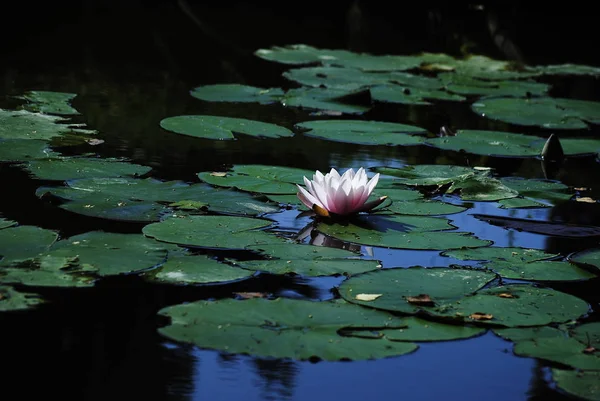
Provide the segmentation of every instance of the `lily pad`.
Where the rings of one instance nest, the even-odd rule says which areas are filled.
[[[462,59],[458,59],[445,54],[437,54],[425,53],[420,56],[423,62],[420,68],[430,71],[453,71],[458,74],[487,81],[498,80],[523,79],[540,75],[542,73],[534,68],[520,65],[516,65],[508,61],[497,60],[481,55],[470,55]]]
[[[201,138],[223,140],[230,140],[235,139],[234,133],[243,134],[255,137],[270,138],[289,137],[293,136],[293,132],[283,127],[273,124],[257,121],[239,118],[202,115],[186,115],[182,116],[170,117],[161,120],[160,124],[163,129],[179,134]]]
[[[145,237],[140,234],[130,234],[108,233],[96,231],[74,236],[56,243],[51,249],[50,254],[54,257],[77,257],[77,265],[91,267],[99,276],[107,276],[132,273],[150,269],[165,261],[168,252],[172,247]]]
[[[205,255],[183,255],[185,256],[170,257],[164,265],[146,276],[149,280],[163,282],[171,284],[183,284],[187,285],[196,284],[205,284],[226,283],[241,280],[252,276],[254,272],[234,267],[216,260]]]
[[[600,103],[596,102],[562,98],[552,98],[546,97],[528,98],[499,97],[481,99],[472,105],[472,111],[484,117],[512,124],[530,126],[535,126],[548,129],[586,129],[589,124],[600,124]]]
[[[234,165],[231,172],[222,173],[220,172],[204,172],[198,173],[198,177],[203,181],[209,184],[224,187],[233,187],[243,191],[271,194],[296,194],[298,190],[296,184],[302,184],[304,176],[311,178],[315,171],[281,166],[255,165]]]
[[[459,151],[463,151],[473,154],[508,157],[540,157],[546,139],[527,135],[497,131],[471,130],[458,130],[455,136],[432,138],[426,140],[427,144],[441,149]],[[591,154],[600,152],[600,140],[580,138],[561,139],[561,143],[564,153],[568,155],[576,155]]]
[[[515,177],[504,177],[499,179],[504,185],[518,192],[520,196],[522,196],[539,204],[539,202],[550,205],[554,205],[569,200],[573,194],[569,193],[569,187],[561,183],[554,181],[531,179],[526,179]]]
[[[561,261],[553,261],[547,260],[558,256],[534,249],[488,247],[484,248],[457,250],[443,252],[442,255],[456,258],[462,260],[477,260],[482,261],[478,266],[490,269],[505,278],[544,281],[559,281],[582,280],[596,277],[596,275],[578,267],[574,264]]]
[[[0,218],[0,229],[2,229],[10,227],[17,225],[17,222],[12,220],[8,220],[4,218]]]
[[[566,332],[552,328],[545,328],[541,331],[530,328],[496,330],[496,334],[515,342],[513,352],[517,355],[538,358],[579,369],[600,371],[600,357],[594,351],[586,352],[587,348],[595,348],[600,345],[598,341],[599,326],[596,322],[583,324],[577,327],[572,331],[569,337]]]
[[[281,100],[282,105],[288,107],[298,107],[310,110],[315,110],[334,115],[345,114],[362,114],[371,109],[370,97],[363,101],[363,92],[337,89],[321,88],[299,88],[289,90]]]
[[[495,274],[489,271],[460,269],[411,267],[406,269],[402,268],[386,269],[366,273],[352,277],[341,284],[339,288],[340,294],[346,301],[383,310],[413,314],[425,311],[430,313],[436,310],[438,304],[453,303],[474,292],[496,278]],[[371,294],[375,293],[384,295],[372,301],[363,301],[356,299],[356,295],[361,293]],[[419,301],[419,295],[426,295],[432,300],[431,304]]]
[[[346,303],[314,302],[280,298],[273,301],[262,299],[252,299],[241,301],[228,299],[212,302],[200,301],[168,307],[161,310],[159,314],[171,318],[171,324],[158,330],[161,334],[176,341],[191,343],[202,348],[215,349],[235,354],[239,353],[262,357],[291,358],[301,360],[313,359],[332,360],[356,360],[373,359],[406,354],[417,349],[416,344],[340,336],[337,331],[343,328],[369,329],[391,327],[402,327],[402,321],[386,313],[370,310]]]
[[[216,84],[197,87],[190,92],[192,96],[201,100],[219,102],[256,102],[262,104],[269,104],[279,102],[284,93],[282,89],[278,88],[267,88],[269,89],[237,84]]]
[[[63,134],[75,132],[78,133],[95,133],[93,131],[82,129],[77,125],[58,124],[67,120],[65,118],[46,114],[29,112],[25,110],[13,111],[0,109],[0,139],[29,139],[48,140]]]
[[[53,243],[57,240],[58,236],[56,232],[38,227],[23,225],[0,230],[0,255],[2,258],[0,261],[0,267],[7,267],[35,257],[39,254],[48,250]]]
[[[425,185],[434,185],[438,186],[450,183],[466,176],[472,176],[477,172],[473,168],[453,165],[422,165],[412,165],[401,168],[383,167],[377,167],[373,171],[383,174],[398,178],[397,182],[406,185],[412,185],[416,186]]]
[[[395,201],[384,209],[393,213],[418,216],[436,216],[454,214],[462,212],[467,209],[464,207],[450,204],[445,202],[426,200],[417,200],[413,201]]]
[[[411,136],[428,133],[425,129],[414,126],[384,122],[374,121],[352,120],[320,120],[316,121],[310,121],[296,124],[295,128],[307,130],[303,135],[334,141],[340,142],[373,145],[399,145],[404,146],[418,144],[422,143],[422,138]]]
[[[9,286],[0,286],[0,312],[15,311],[25,310],[30,309],[43,302],[37,294],[27,293],[20,292]]]
[[[397,85],[378,85],[370,88],[370,92],[372,100],[378,102],[395,103],[413,105],[431,105],[431,100],[458,101],[466,101],[465,97],[456,94],[445,92],[441,90],[431,89],[427,89]]]
[[[567,63],[565,64],[556,65],[538,66],[534,67],[539,71],[541,71],[545,75],[583,75],[600,76],[600,69],[599,67],[584,65]]]
[[[258,229],[270,226],[273,222],[266,220],[243,217],[221,216],[187,216],[183,217],[172,217],[158,223],[153,223],[146,226],[142,230],[145,235],[161,241],[173,243],[184,246],[226,249],[243,249],[251,245],[277,243],[283,241],[272,235]]]
[[[48,91],[30,91],[21,96],[16,97],[22,99],[29,101],[23,108],[33,112],[39,112],[48,114],[67,115],[76,115],[80,114],[76,109],[71,106],[71,101],[78,95],[73,93],[56,92]]]
[[[393,341],[407,341],[422,342],[445,341],[471,338],[482,334],[487,331],[485,328],[459,325],[446,324],[414,317],[405,317],[403,320],[406,325],[404,328],[380,330],[374,333],[379,337],[384,337],[388,340]],[[351,331],[343,331],[344,335],[351,335],[364,336],[364,331],[353,332]]]
[[[281,244],[270,244],[251,246],[246,247],[247,250],[256,252],[267,259],[329,259],[352,258],[358,258],[360,254],[345,249],[322,246],[317,246],[295,243],[283,243]]]
[[[596,248],[592,249],[589,249],[577,252],[569,256],[569,260],[578,263],[586,264],[587,265],[597,267],[595,268],[600,269],[600,248]]]
[[[303,65],[323,62],[324,63],[329,63],[352,56],[351,52],[343,50],[318,49],[307,45],[298,44],[282,47],[275,46],[269,49],[260,49],[254,52],[255,55],[266,60],[272,61],[284,64],[297,65]]]
[[[51,157],[58,157],[59,154],[50,150],[46,141],[41,140],[19,139],[8,139],[4,140],[0,140],[0,162],[15,162],[26,161],[36,159],[43,159]]]
[[[445,89],[449,92],[466,96],[472,95],[483,96],[513,96],[517,97],[532,96],[541,96],[546,94],[550,90],[550,85],[538,82],[521,80],[517,81],[487,81],[475,78],[467,75],[452,73],[443,73],[438,75],[438,78],[445,83]]]
[[[404,249],[440,250],[447,249],[456,249],[464,247],[479,247],[488,245],[492,242],[479,239],[467,233],[461,232],[441,232],[436,230],[447,230],[453,228],[446,219],[432,217],[401,215],[380,215],[374,214],[370,216],[362,216],[346,224],[335,224],[319,223],[317,229],[320,233],[345,241],[370,246]]]
[[[566,370],[554,368],[552,370],[552,376],[558,387],[568,393],[585,400],[594,401],[600,401],[600,372],[596,371],[586,371]]]
[[[578,225],[569,223],[551,222],[543,220],[536,220],[515,218],[500,216],[477,214],[472,214],[473,217],[487,222],[491,224],[520,231],[530,232],[539,234],[559,236],[575,238],[581,237],[600,236],[600,227],[585,225]]]
[[[33,160],[28,162],[23,165],[28,172],[37,179],[44,180],[64,181],[73,179],[99,177],[117,177],[142,175],[147,173],[153,168],[110,158],[65,157],[63,158],[55,158],[40,160]]]
[[[39,255],[21,263],[16,267],[3,269],[0,274],[0,282],[11,284],[16,284],[40,287],[88,287],[93,286],[97,276],[92,275],[98,270],[91,265],[79,264],[77,255],[69,255],[65,256],[58,254],[49,254]]]

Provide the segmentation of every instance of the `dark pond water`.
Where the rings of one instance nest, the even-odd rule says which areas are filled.
[[[533,178],[545,177],[539,160],[505,159],[470,156],[423,147],[369,147],[322,141],[299,136],[269,141],[242,138],[225,143],[178,136],[159,129],[161,118],[185,114],[208,114],[256,119],[289,127],[312,117],[305,111],[278,106],[238,105],[201,102],[189,96],[189,90],[197,85],[232,82],[265,87],[291,86],[280,75],[284,67],[251,56],[255,49],[300,42],[323,48],[340,48],[384,54],[411,54],[419,51],[444,52],[460,56],[461,49],[500,58],[519,57],[531,65],[565,62],[600,65],[588,27],[594,23],[586,10],[530,9],[516,3],[494,11],[473,6],[433,6],[405,10],[383,5],[342,2],[334,6],[313,1],[271,6],[231,2],[208,6],[200,2],[115,2],[83,1],[41,5],[19,4],[10,24],[2,27],[3,51],[0,62],[0,107],[14,107],[20,103],[10,97],[28,90],[48,90],[78,93],[74,106],[83,114],[76,119],[99,131],[104,143],[92,149],[104,157],[119,156],[153,168],[152,177],[197,182],[196,172],[222,169],[228,165],[258,163],[315,169],[430,164],[484,165],[496,168],[499,174]],[[402,357],[362,362],[300,362],[227,355],[174,343],[160,336],[155,329],[167,323],[155,315],[164,306],[200,299],[225,298],[238,291],[262,291],[288,297],[315,300],[331,299],[341,278],[308,279],[266,276],[231,285],[187,288],[149,284],[134,276],[101,280],[93,289],[73,290],[43,289],[39,291],[50,302],[33,311],[0,315],[3,374],[1,391],[12,399],[54,398],[86,400],[115,399],[227,400],[417,399],[422,400],[556,400],[569,399],[550,384],[548,364],[512,355],[512,344],[490,333],[470,340],[422,344],[418,352]],[[3,195],[0,199],[0,213],[6,218],[59,231],[62,238],[98,229],[116,232],[140,232],[142,225],[108,222],[71,214],[36,198],[35,189],[45,183],[32,179],[17,166],[0,165]],[[500,246],[531,247],[564,255],[599,244],[596,238],[571,239],[510,230],[484,223],[470,215],[478,213],[547,220],[553,216],[599,226],[600,210],[591,206],[589,211],[564,207],[532,211],[505,211],[487,203],[472,203],[469,212],[449,217],[454,225]],[[495,125],[474,115],[465,104],[444,104],[425,109],[397,106],[376,107],[362,118],[414,124],[436,133],[442,125],[490,130]],[[589,197],[600,198],[600,167],[596,160],[570,160],[554,177],[572,187],[590,187]],[[449,262],[436,251],[405,251],[374,248],[372,258],[381,260],[384,266],[447,266]],[[555,96],[598,100],[598,81],[586,77],[553,79]],[[554,287],[582,297],[598,310],[598,280]],[[281,232],[296,233],[310,221],[291,211],[268,216],[278,221]],[[515,46],[496,47],[487,27],[495,21]],[[91,151],[89,145],[59,149],[68,155]]]

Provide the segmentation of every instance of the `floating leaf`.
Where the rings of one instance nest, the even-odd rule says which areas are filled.
[[[330,258],[324,259],[317,258],[313,259],[289,259],[263,260],[255,260],[239,261],[236,265],[248,270],[261,271],[276,274],[287,274],[291,273],[308,276],[348,275],[348,276],[368,271],[375,270],[381,267],[378,261],[373,260],[341,259],[334,259]]]
[[[373,101],[390,103],[394,103],[416,105],[431,105],[430,100],[459,101],[466,101],[465,97],[455,94],[445,92],[441,90],[429,89],[396,85],[380,85],[371,87],[370,90],[371,97]]]
[[[586,264],[587,265],[594,266],[598,269],[600,269],[600,248],[596,248],[592,249],[589,249],[582,251],[577,252],[570,256],[569,255],[569,260],[578,263]]]
[[[58,236],[56,232],[38,227],[25,225],[7,228],[0,230],[0,255],[2,258],[0,261],[0,266],[10,266],[37,256],[39,254],[48,250],[51,245],[57,240]]]
[[[36,159],[43,159],[51,157],[58,157],[59,154],[49,149],[47,141],[24,139],[7,139],[5,140],[0,140],[0,162],[15,162],[26,161]]]
[[[253,53],[257,56],[266,60],[273,61],[285,64],[298,65],[311,64],[320,62],[329,63],[343,58],[352,57],[353,53],[343,50],[318,49],[307,45],[298,44],[282,47],[275,46],[270,49],[260,49]]]
[[[442,255],[453,257],[462,260],[475,260],[486,261],[480,263],[480,266],[494,271],[501,276],[506,278],[513,279],[535,280],[542,281],[558,281],[581,280],[597,277],[595,275],[572,264],[567,262],[546,260],[558,255],[549,254],[536,249],[487,247],[483,248],[458,250],[443,252]]]
[[[278,102],[284,93],[282,89],[276,88],[271,88],[267,89],[237,84],[216,84],[197,87],[190,92],[192,96],[201,100],[220,102],[256,102],[262,104],[269,104]]]
[[[546,75],[583,75],[600,76],[600,68],[593,66],[583,65],[567,63],[567,64],[540,66],[534,67],[543,74]]]
[[[552,370],[552,376],[558,387],[568,393],[583,399],[593,401],[600,401],[600,372],[596,371],[584,371],[566,370],[554,368]]]
[[[23,293],[16,290],[9,286],[0,286],[0,312],[14,311],[30,309],[34,307],[42,302],[38,295],[29,293]]]
[[[532,81],[487,81],[475,78],[467,75],[452,73],[443,73],[438,75],[438,78],[445,83],[445,89],[449,92],[466,96],[472,95],[485,96],[539,96],[544,95],[550,90],[550,85]]]
[[[417,200],[415,201],[395,201],[384,209],[397,214],[425,216],[432,216],[454,214],[462,212],[467,208],[437,201],[423,200]]]
[[[387,339],[393,341],[413,341],[417,342],[446,341],[471,338],[482,334],[487,330],[483,328],[459,325],[453,325],[436,322],[413,317],[407,317],[403,319],[407,326],[406,328],[381,330],[380,333]]]
[[[3,218],[0,218],[0,229],[2,229],[10,227],[17,225],[17,222],[12,220],[8,220]]]
[[[362,114],[371,108],[370,96],[366,101],[362,101],[362,91],[353,91],[336,89],[320,88],[299,88],[289,90],[285,95],[281,102],[283,106],[290,107],[299,107],[311,110],[317,110],[335,114]],[[354,99],[359,97],[359,100]]]
[[[291,131],[278,125],[240,118],[200,115],[186,115],[182,116],[170,117],[161,120],[160,124],[163,129],[179,134],[208,139],[215,139],[222,140],[235,139],[234,133],[249,135],[255,137],[271,138],[288,137],[294,136]]]
[[[161,334],[174,340],[194,344],[199,347],[219,350],[236,354],[240,353],[263,357],[288,358],[303,360],[316,358],[326,360],[359,360],[380,358],[405,354],[413,351],[417,348],[415,344],[340,336],[337,331],[343,328],[372,329],[402,326],[402,321],[386,313],[371,310],[345,303],[313,302],[280,298],[273,301],[257,298],[241,301],[228,299],[212,302],[200,301],[163,308],[158,314],[171,318],[171,324],[158,330]]]
[[[254,272],[234,267],[218,261],[205,255],[183,255],[185,256],[170,257],[165,264],[158,269],[147,276],[150,280],[175,284],[206,284],[223,283],[241,280],[252,276]]]
[[[595,124],[600,124],[600,103],[596,102],[562,98],[539,97],[535,98],[513,98],[500,97],[481,99],[472,105],[473,111],[484,117],[512,124],[530,126],[536,126],[548,129],[587,129],[588,123]]]
[[[334,141],[340,142],[373,145],[399,145],[404,146],[422,143],[422,139],[411,135],[426,134],[426,130],[415,126],[375,121],[351,120],[320,120],[318,121],[310,121],[296,124],[296,128],[308,130],[304,135]]]
[[[561,183],[553,181],[532,179],[525,179],[514,177],[504,177],[499,179],[504,185],[518,192],[520,195],[537,203],[542,202],[545,204],[555,205],[568,200],[572,197],[572,194],[567,193],[569,188],[565,185]]]
[[[228,187],[234,187],[244,191],[271,194],[296,194],[298,190],[296,184],[302,184],[304,175],[311,178],[315,171],[281,166],[255,165],[234,165],[231,172],[224,176],[220,175],[216,176],[212,173],[208,172],[204,172],[198,173],[198,177],[203,181],[213,185]]]
[[[407,301],[407,297],[415,297],[421,294],[427,294],[436,305],[442,303],[453,303],[487,284],[497,277],[492,272],[481,270],[475,270],[413,267],[405,269],[385,269],[366,273],[352,277],[341,284],[339,288],[340,294],[346,301],[389,311],[415,314],[421,311],[431,312],[435,310],[436,306],[421,305]],[[382,296],[373,301],[365,302],[357,300],[355,294],[362,293],[382,293]]]
[[[17,98],[26,100],[30,102],[23,107],[26,109],[33,112],[39,112],[48,114],[67,115],[76,115],[81,114],[71,106],[71,102],[77,95],[72,93],[68,93],[47,91],[30,91],[21,96],[17,96]]]
[[[47,140],[64,134],[73,132],[80,133],[95,133],[92,131],[81,129],[76,125],[57,124],[66,120],[64,118],[40,113],[33,113],[25,110],[17,111],[4,110],[0,109],[0,139],[32,139]]]
[[[284,243],[280,244],[266,244],[246,247],[246,249],[258,253],[268,259],[327,259],[354,258],[358,258],[359,254],[345,249],[322,246],[317,246],[294,243]]]
[[[473,168],[453,165],[414,165],[401,168],[383,167],[378,167],[374,169],[375,172],[399,178],[398,182],[407,185],[442,185],[450,183],[467,176],[472,176],[477,172]]]
[[[67,157],[63,158],[56,158],[41,160],[33,160],[24,164],[24,168],[37,179],[44,180],[64,181],[73,179],[99,177],[117,177],[143,175],[150,171],[151,167],[130,163],[118,159],[106,158]]]
[[[96,231],[74,236],[58,242],[51,248],[50,255],[65,257],[77,257],[77,263],[81,266],[90,266],[99,276],[107,276],[137,272],[155,267],[166,259],[168,250],[172,247],[145,237],[139,234],[128,234],[108,233]]]
[[[185,246],[228,249],[243,249],[248,246],[260,244],[277,243],[282,241],[273,235],[257,229],[269,226],[273,222],[266,220],[242,217],[222,216],[186,216],[184,217],[172,217],[158,223],[153,223],[146,226],[142,230],[145,235],[161,241],[173,243]]]

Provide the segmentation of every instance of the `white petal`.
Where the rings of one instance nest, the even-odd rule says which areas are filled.
[[[368,182],[367,187],[367,193],[370,195],[373,190],[377,184],[379,179],[380,174],[378,173]]]
[[[306,206],[310,209],[312,209],[313,204],[316,204],[322,207],[324,206],[318,200],[302,187],[298,185],[297,186],[300,192],[298,193],[298,197],[302,202]]]
[[[312,188],[313,188],[315,196],[320,202],[320,206],[328,210],[330,210],[329,208],[329,204],[327,194],[327,188],[326,186],[322,184],[317,182],[313,182]]]

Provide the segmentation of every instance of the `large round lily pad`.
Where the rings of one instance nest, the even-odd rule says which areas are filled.
[[[218,84],[214,85],[207,85],[194,88],[190,93],[192,96],[201,100],[220,102],[256,102],[262,104],[268,104],[278,102],[284,93],[282,89],[278,88],[261,88],[237,84]]]
[[[255,272],[237,268],[232,266],[218,261],[205,255],[184,255],[180,256],[170,257],[165,264],[155,271],[150,272],[146,277],[150,280],[174,284],[207,284],[226,283],[241,280],[252,276]]]
[[[39,112],[48,114],[67,115],[75,115],[80,114],[76,109],[71,106],[71,102],[77,95],[73,93],[69,93],[48,91],[30,91],[19,97],[18,98],[26,100],[29,102],[24,106],[28,111]]]
[[[465,74],[449,73],[438,74],[438,78],[445,83],[445,89],[450,92],[466,96],[474,95],[475,96],[537,96],[545,95],[550,90],[550,85],[533,81],[519,80],[511,81],[501,80],[491,81],[478,79]]]
[[[374,121],[352,120],[319,120],[317,121],[310,121],[296,124],[296,128],[308,130],[304,135],[339,142],[352,143],[370,145],[407,145],[420,144],[423,139],[412,135],[419,134],[427,134],[426,130],[419,127],[402,124]]]
[[[198,173],[198,177],[203,181],[212,185],[227,187],[233,187],[243,191],[271,194],[296,194],[298,190],[296,184],[301,184],[303,181],[303,177],[312,177],[315,171],[281,166],[255,165],[234,165],[231,172],[204,172]]]
[[[64,121],[64,118],[40,113],[35,113],[24,110],[14,111],[0,109],[0,139],[31,139],[48,140],[66,133],[74,132],[85,133],[93,133],[94,131],[85,130],[76,125],[59,124]]]
[[[600,401],[600,371],[589,371],[567,370],[552,368],[552,376],[558,387],[568,393],[585,400],[594,401]]]
[[[370,246],[407,249],[453,249],[465,247],[476,247],[488,245],[492,242],[481,240],[465,232],[441,232],[437,230],[447,230],[453,228],[446,219],[433,217],[402,215],[375,215],[363,216],[346,224],[331,224],[324,222],[319,223],[317,230],[326,235],[345,241]]]
[[[48,250],[51,245],[57,240],[58,236],[56,232],[38,227],[25,225],[7,228],[0,230],[0,255],[3,259],[0,259],[0,266],[10,266],[32,258]]]
[[[465,101],[466,97],[440,90],[396,85],[378,85],[370,88],[370,92],[372,100],[377,102],[394,103],[413,105],[431,105],[431,100],[456,101]]]
[[[125,162],[118,159],[105,158],[70,157],[28,161],[24,166],[27,171],[36,178],[42,180],[49,180],[64,181],[73,179],[99,177],[117,177],[142,175],[148,173],[151,169],[151,167]]]
[[[588,127],[588,123],[595,124],[600,124],[600,103],[596,102],[562,98],[552,98],[548,97],[530,98],[497,97],[481,99],[472,105],[473,111],[484,117],[517,125],[534,126],[549,129],[584,129]]]
[[[347,114],[361,114],[371,109],[371,102],[370,95],[362,90],[347,90],[327,88],[311,88],[303,87],[288,90],[281,101],[282,105],[288,107],[298,107],[310,110],[316,110],[317,114],[322,113],[334,115]]]
[[[9,286],[0,286],[0,312],[14,311],[30,309],[44,301],[36,294],[20,292]]]
[[[169,117],[162,120],[160,124],[163,129],[179,134],[201,138],[222,140],[235,139],[234,133],[244,134],[249,136],[271,138],[288,137],[293,136],[293,132],[283,127],[273,124],[257,121],[239,118],[202,115],[185,115],[183,116]]]
[[[145,235],[161,241],[187,246],[211,248],[234,249],[243,249],[248,246],[253,245],[282,242],[276,236],[257,229],[268,227],[273,222],[266,220],[242,217],[222,216],[187,216],[185,217],[172,217],[158,223],[153,223],[146,226],[142,230]]]
[[[495,274],[489,271],[460,269],[411,267],[406,269],[399,268],[374,271],[352,277],[341,284],[339,290],[340,294],[346,301],[384,310],[413,314],[423,311],[431,313],[435,311],[438,305],[443,304],[453,303],[474,292],[496,278]],[[381,294],[381,296],[371,301],[362,301],[358,294]]]
[[[0,140],[0,162],[15,162],[26,161],[34,159],[44,159],[50,157],[57,157],[59,154],[50,150],[47,141],[40,140],[20,139],[8,139],[4,140]]]
[[[174,340],[194,344],[202,348],[214,349],[235,354],[240,353],[263,357],[288,358],[303,360],[309,359],[338,360],[356,360],[373,359],[401,355],[414,351],[418,347],[413,343],[396,342],[340,336],[337,331],[344,328],[365,329],[369,330],[390,327],[402,327],[402,320],[387,313],[376,311],[345,303],[315,302],[279,298],[273,301],[262,299],[251,299],[244,301],[226,299],[212,302],[200,301],[168,307],[161,310],[160,314],[171,318],[171,324],[158,330],[161,334]]]
[[[574,264],[566,262],[546,260],[558,256],[538,250],[510,247],[510,248],[487,247],[471,249],[455,250],[445,252],[441,254],[463,260],[479,260],[481,267],[491,269],[504,278],[544,281],[562,281],[590,279],[597,276],[596,275],[578,267]]]

